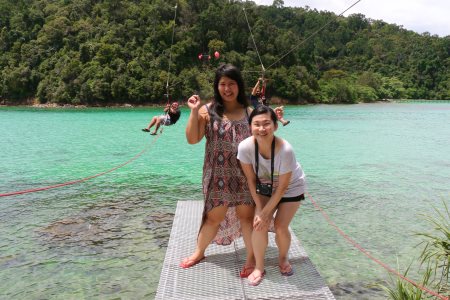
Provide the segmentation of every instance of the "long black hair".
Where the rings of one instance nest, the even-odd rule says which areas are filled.
[[[245,95],[245,85],[241,73],[238,68],[230,64],[224,64],[219,66],[215,73],[214,88],[214,100],[211,107],[212,120],[217,119],[222,119],[224,111],[224,105],[223,100],[219,92],[219,87],[218,89],[220,79],[225,76],[237,82],[238,88],[238,92],[237,101],[246,108],[250,105],[247,98]]]

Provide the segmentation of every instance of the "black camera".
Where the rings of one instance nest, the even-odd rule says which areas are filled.
[[[265,196],[269,196],[269,198],[272,194],[272,184],[268,184],[258,183],[256,185],[256,193]]]

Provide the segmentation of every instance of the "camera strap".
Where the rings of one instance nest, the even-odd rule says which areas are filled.
[[[272,141],[271,148],[271,183],[273,187],[274,166],[274,162],[275,146],[275,136],[274,136]],[[256,138],[255,139],[255,163],[256,177],[256,181],[258,185],[260,182],[258,175],[259,163],[259,159],[258,144]]]

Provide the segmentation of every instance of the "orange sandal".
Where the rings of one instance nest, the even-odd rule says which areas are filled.
[[[192,259],[189,257],[183,259],[179,266],[185,269],[188,268],[189,268],[197,264],[206,258],[204,255],[203,257],[197,260],[193,259]]]

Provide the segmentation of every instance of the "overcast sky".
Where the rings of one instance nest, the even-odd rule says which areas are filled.
[[[349,14],[360,13],[371,19],[382,20],[388,23],[393,23],[398,25],[402,25],[405,29],[412,30],[418,33],[428,32],[432,35],[437,35],[441,37],[450,35],[450,0],[362,0],[343,15],[348,16]],[[301,7],[308,6],[312,9],[325,10],[340,14],[358,0],[284,0],[284,6],[294,6]],[[274,0],[253,0],[256,4],[271,5]]]

